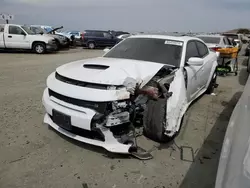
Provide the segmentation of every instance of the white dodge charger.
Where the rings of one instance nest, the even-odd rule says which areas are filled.
[[[182,36],[146,35],[135,35],[126,39],[112,48],[101,57],[76,61],[61,66],[47,78],[47,87],[44,92],[43,97],[43,104],[46,110],[44,122],[52,127],[57,131],[73,139],[86,143],[102,147],[111,152],[120,153],[135,153],[138,149],[135,132],[138,127],[143,127],[144,135],[153,140],[160,142],[166,142],[180,130],[182,118],[192,101],[204,93],[211,93],[216,86],[216,78],[217,56],[215,52],[209,50],[202,40],[194,37]]]

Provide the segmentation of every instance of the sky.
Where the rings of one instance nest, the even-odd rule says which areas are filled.
[[[181,32],[192,31],[198,32],[202,31],[207,32],[218,32],[238,28],[250,28],[250,0],[0,0],[0,13],[10,14],[15,16],[14,20],[10,23],[21,24],[33,24],[40,25],[63,26],[67,30],[78,30],[82,31],[85,29],[120,30],[129,31],[177,31]],[[0,23],[5,23],[1,19]]]

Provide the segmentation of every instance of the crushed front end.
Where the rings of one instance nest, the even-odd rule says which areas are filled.
[[[107,86],[82,82],[67,78],[55,72],[47,78],[47,87],[44,92],[43,97],[43,104],[46,110],[44,122],[52,127],[59,132],[73,139],[89,144],[102,147],[111,152],[127,154],[137,152],[138,147],[136,141],[136,123],[142,127],[142,120],[143,112],[148,101],[149,100],[157,100],[158,97],[168,97],[172,95],[167,90],[169,86],[161,84],[160,80],[165,79],[159,72],[155,75],[153,74],[147,83],[142,86],[137,80],[131,78],[125,79],[123,86]],[[84,93],[89,96],[90,100],[85,100],[81,98],[81,93]],[[174,70],[165,69],[164,75],[168,75]],[[173,80],[173,73],[171,79],[167,78],[171,81]],[[102,101],[98,100],[102,97]]]

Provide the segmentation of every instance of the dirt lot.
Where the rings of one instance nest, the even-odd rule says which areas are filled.
[[[152,152],[154,159],[147,161],[141,161],[131,157],[109,154],[105,150],[73,141],[49,129],[43,122],[44,110],[41,101],[42,95],[45,85],[46,77],[60,65],[75,60],[98,56],[104,52],[97,50],[93,51],[80,49],[69,52],[61,52],[57,54],[38,55],[26,53],[0,53],[0,128],[0,188],[48,188],[52,187],[69,188],[84,188],[88,187],[107,188],[125,188],[129,187],[162,188],[174,187],[189,188],[211,188],[214,184],[221,147],[226,127],[233,109],[244,87],[247,76],[244,65],[237,77],[233,75],[219,78],[219,86],[214,95],[204,95],[191,106],[184,119],[182,130],[174,142],[164,145],[155,143],[143,137],[139,137],[139,144]],[[180,160],[181,153],[179,148],[186,145],[194,150],[194,160],[192,157],[190,148],[186,148],[183,153],[183,157],[189,161]],[[241,56],[240,63],[245,59]]]

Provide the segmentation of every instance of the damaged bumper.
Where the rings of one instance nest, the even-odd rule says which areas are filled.
[[[118,140],[122,138],[116,138],[109,128],[103,126],[95,127],[92,126],[92,121],[94,117],[97,113],[94,110],[78,106],[64,102],[53,97],[49,96],[49,92],[48,89],[45,89],[42,100],[45,108],[46,112],[44,119],[44,123],[47,124],[62,134],[75,140],[89,144],[105,148],[107,150],[114,153],[119,153],[128,154],[132,144],[130,143],[122,144],[124,143]],[[58,119],[54,117],[59,115]]]

